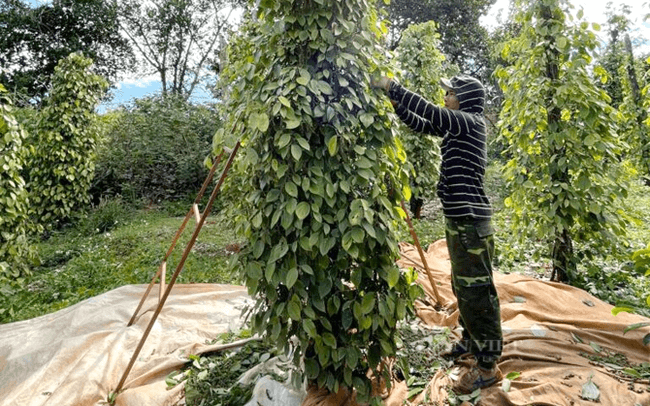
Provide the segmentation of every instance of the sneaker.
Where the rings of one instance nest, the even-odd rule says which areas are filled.
[[[457,380],[453,383],[452,388],[457,393],[469,394],[478,389],[490,386],[502,379],[502,374],[497,365],[496,365],[489,369],[484,368],[475,363],[469,365],[463,366],[458,376]]]
[[[469,340],[461,340],[455,342],[452,346],[442,351],[440,354],[442,357],[447,358],[454,360],[458,359],[470,354],[469,346],[470,344]]]

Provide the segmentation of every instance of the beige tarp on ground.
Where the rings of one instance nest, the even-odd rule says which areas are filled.
[[[578,289],[515,275],[496,274],[495,278],[501,302],[505,339],[504,354],[499,366],[505,374],[514,371],[521,372],[521,378],[512,382],[512,389],[505,394],[498,385],[482,391],[482,405],[589,405],[594,403],[580,399],[581,387],[591,376],[600,389],[600,405],[650,406],[650,398],[647,383],[631,385],[640,393],[629,390],[627,381],[621,381],[604,367],[593,365],[578,352],[594,354],[591,342],[605,349],[625,354],[632,363],[650,362],[650,351],[640,343],[649,328],[623,333],[624,327],[637,322],[648,322],[648,318],[622,313],[615,317],[611,315],[611,306]],[[117,385],[152,315],[158,295],[150,297],[135,326],[125,327],[146,286],[126,286],[85,301],[53,314],[22,322],[0,325],[0,405],[24,406],[39,405],[100,405]],[[238,327],[241,308],[248,299],[244,287],[196,284],[175,286],[125,385],[126,390],[117,399],[117,405],[174,405],[182,396],[182,387],[167,390],[164,379],[170,372],[181,369],[190,354],[202,353],[215,348],[204,344],[220,333]],[[439,285],[438,290],[447,303],[454,303],[450,285],[450,267],[445,242],[439,241],[428,248],[427,261]],[[457,312],[438,312],[419,302],[418,312],[423,321],[430,325],[456,327]],[[431,398],[443,405],[450,378],[441,371],[431,383]],[[403,244],[401,265],[407,267],[411,262],[420,263],[417,251],[411,245]],[[390,406],[402,405],[406,391],[404,384],[396,384],[386,404]],[[427,277],[419,278],[426,290],[430,290]],[[585,343],[577,343],[575,337],[580,337]]]
[[[0,406],[67,405],[103,405],[110,392],[115,389],[147,326],[157,303],[158,294],[151,294],[134,326],[126,327],[145,290],[145,285],[130,285],[108,292],[52,314],[25,321],[0,325]],[[208,351],[213,347],[205,344],[223,332],[241,327],[241,310],[248,298],[245,288],[236,286],[205,284],[175,285],[136,362],[124,386],[126,390],[117,397],[117,405],[168,405],[176,403],[182,396],[182,386],[168,391],[164,379],[172,371],[181,369],[189,355]]]
[[[600,389],[600,405],[650,406],[650,387],[647,380],[630,386],[630,381],[623,381],[605,367],[594,365],[579,352],[596,355],[595,348],[624,354],[633,365],[650,361],[650,349],[642,343],[642,337],[650,331],[648,327],[623,334],[623,330],[629,325],[650,320],[641,316],[624,313],[615,316],[611,314],[612,306],[579,289],[557,283],[543,281],[514,274],[506,275],[496,273],[495,280],[501,304],[501,315],[504,334],[504,351],[499,366],[505,376],[510,372],[521,372],[521,377],[513,382],[508,393],[503,392],[500,384],[483,390],[481,396],[483,405],[591,405],[595,403],[580,399],[582,387],[590,378]],[[436,281],[440,282],[437,289],[445,302],[454,303],[450,285],[450,264],[446,245],[443,239],[429,246],[426,258]],[[426,324],[456,328],[458,312],[436,312],[432,307],[421,304],[417,308],[420,317]],[[433,402],[446,400],[446,387],[452,382],[447,374],[440,372],[431,383],[432,392],[430,398]],[[407,244],[402,244],[401,266],[422,265],[417,250]],[[404,389],[400,387],[386,404],[397,405],[402,404]],[[420,279],[425,290],[432,292],[428,279],[423,274]]]

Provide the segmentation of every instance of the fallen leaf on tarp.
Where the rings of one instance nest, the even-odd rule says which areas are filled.
[[[584,339],[583,341],[579,336],[574,333],[571,333],[571,334],[573,338],[576,343],[584,343]]]
[[[511,382],[521,376],[521,372],[519,372],[514,371],[507,374],[502,383],[501,389],[505,392],[509,392],[511,386]]]
[[[582,391],[580,396],[582,399],[597,402],[599,401],[600,393],[598,386],[591,380],[592,376],[588,380],[582,387]]]
[[[586,305],[590,307],[594,307],[595,305],[591,300],[583,299],[583,301],[582,302]]]
[[[591,342],[589,344],[595,352],[600,353],[602,350],[600,346],[597,343]]]
[[[525,303],[527,299],[521,296],[516,296],[513,298],[513,302],[516,303]]]

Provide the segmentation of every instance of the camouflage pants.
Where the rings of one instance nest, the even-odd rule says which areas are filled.
[[[469,350],[481,365],[488,367],[495,363],[501,355],[502,349],[502,334],[500,318],[500,305],[492,274],[492,260],[494,253],[494,242],[493,231],[490,220],[465,219],[461,220],[446,218],[446,238],[450,255],[452,270],[452,289],[457,298],[460,313],[459,322],[463,328],[463,342],[469,346]]]

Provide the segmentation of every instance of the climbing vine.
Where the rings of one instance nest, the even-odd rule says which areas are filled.
[[[439,84],[445,58],[438,48],[440,35],[436,32],[436,23],[431,21],[423,24],[412,25],[404,31],[396,51],[398,63],[404,73],[402,80],[403,84],[413,91],[422,95],[432,102],[441,105],[443,101],[443,91]],[[411,209],[417,219],[424,200],[435,198],[436,184],[438,178],[440,161],[440,154],[439,139],[414,132],[404,125],[400,123],[400,137],[406,151],[408,162],[413,166],[411,176],[411,187],[413,196],[411,200]]]
[[[45,226],[51,226],[69,217],[74,209],[89,201],[88,191],[94,174],[94,157],[98,134],[93,125],[94,110],[108,86],[106,80],[90,71],[92,60],[76,53],[61,60],[57,66],[52,81],[52,88],[36,125],[37,133],[33,138],[33,154],[29,157],[28,184],[34,217]]]
[[[0,84],[0,280],[4,285],[3,278],[14,279],[26,275],[29,270],[29,263],[35,259],[35,253],[28,241],[28,236],[33,227],[28,217],[28,209],[29,201],[24,179],[21,175],[24,166],[26,133],[16,120],[14,116],[14,110],[12,102],[4,87]]]
[[[628,191],[620,158],[627,147],[616,134],[616,111],[609,104],[609,97],[595,86],[587,68],[592,60],[590,53],[598,43],[588,23],[581,20],[581,11],[576,20],[562,8],[567,6],[565,2],[556,0],[544,0],[536,2],[517,2],[517,21],[521,26],[520,35],[503,45],[501,55],[509,64],[495,71],[505,98],[500,118],[500,135],[507,146],[505,153],[510,159],[506,166],[507,185],[511,194],[504,202],[512,212],[513,227],[524,231],[517,234],[549,242],[556,280],[576,281],[577,263],[594,255],[605,255],[618,246],[616,235],[623,235],[627,221],[620,204]],[[594,73],[599,80],[607,80],[606,71],[596,66]],[[581,251],[574,250],[574,241],[581,242]]]
[[[295,384],[305,382],[337,393],[341,389],[355,390],[359,400],[371,399],[371,382],[367,376],[369,370],[377,371],[382,359],[395,355],[400,341],[397,325],[412,310],[413,300],[422,292],[415,283],[416,273],[397,269],[398,248],[394,230],[403,213],[396,202],[409,197],[408,178],[402,167],[406,155],[394,139],[394,119],[389,101],[379,92],[369,88],[370,76],[385,66],[377,43],[386,30],[378,21],[374,0],[263,0],[245,20],[238,37],[232,40],[221,79],[226,92],[226,126],[214,136],[215,151],[240,137],[243,147],[229,183],[239,196],[239,230],[248,242],[239,255],[238,265],[249,292],[256,300],[251,317],[252,328],[292,356],[296,367]]]

